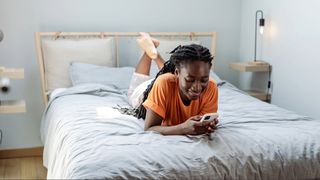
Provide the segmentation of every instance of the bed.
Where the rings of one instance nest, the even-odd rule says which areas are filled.
[[[129,106],[125,88],[113,83],[88,82],[62,88],[53,88],[49,93],[47,84],[45,58],[41,39],[42,35],[56,38],[64,35],[60,33],[37,33],[36,37],[38,49],[38,56],[44,98],[47,106],[41,124],[41,136],[44,146],[43,160],[48,173],[46,178],[89,179],[228,179],[316,179],[320,177],[320,121],[301,115],[261,101],[252,97],[225,81],[218,79],[214,73],[211,74],[218,84],[219,92],[219,122],[218,129],[210,136],[164,136],[155,132],[144,132],[144,120],[118,112],[118,107]],[[118,73],[113,71],[113,77],[122,76],[125,80],[133,72],[129,70]],[[197,36],[197,33],[177,33],[179,34]],[[216,33],[209,33],[205,36],[215,37]],[[108,33],[96,33],[97,36],[104,36]],[[215,40],[212,40],[213,49],[215,53]],[[176,36],[177,32],[165,35]],[[71,35],[65,32],[64,36]],[[110,34],[119,36],[118,33]]]

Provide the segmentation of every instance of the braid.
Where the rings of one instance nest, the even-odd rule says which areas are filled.
[[[174,74],[176,67],[180,68],[180,64],[192,61],[202,61],[207,62],[211,67],[213,58],[209,50],[209,49],[206,48],[200,45],[194,44],[190,44],[192,45],[188,45],[182,46],[180,45],[177,47],[171,52],[170,51],[171,56],[169,60],[170,61],[165,62],[164,66],[163,67],[157,74],[155,78],[150,84],[144,92],[143,95],[144,95],[143,99],[142,103],[143,102],[147,99],[150,92],[156,79],[161,75],[167,73],[171,72],[170,73]],[[146,110],[142,104],[138,107],[136,117],[145,119],[146,114]]]
[[[148,86],[146,90],[144,91],[143,95],[144,95],[142,103],[143,102],[147,99],[147,98],[152,88],[155,81],[159,75],[164,74],[169,72],[173,74],[175,70],[175,66],[171,60],[165,62],[163,68],[159,71],[154,79]],[[146,111],[146,110],[142,104],[138,107],[138,109],[137,118],[141,118],[145,119]]]

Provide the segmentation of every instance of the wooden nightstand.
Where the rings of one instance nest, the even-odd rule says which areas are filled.
[[[1,100],[0,98],[0,113],[21,113],[26,112],[26,104],[24,100]],[[0,78],[2,77],[6,77],[12,79],[23,79],[24,77],[24,69],[20,68],[8,68],[0,67]]]
[[[239,72],[261,72],[270,73],[271,71],[271,66],[269,63],[258,61],[260,62],[240,62],[228,64],[230,68]],[[250,95],[259,99],[263,101],[270,102],[271,96],[271,94],[267,94],[266,92],[254,90],[243,90],[246,92]],[[268,82],[268,87],[270,87],[270,82]]]

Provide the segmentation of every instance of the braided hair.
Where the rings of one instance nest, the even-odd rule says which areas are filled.
[[[170,52],[171,56],[169,60],[165,62],[163,67],[157,74],[154,80],[149,84],[147,88],[144,92],[143,95],[144,95],[143,100],[141,104],[136,110],[136,117],[145,119],[146,114],[146,110],[142,103],[147,99],[150,92],[156,79],[161,75],[166,73],[170,73],[174,74],[176,68],[180,68],[181,64],[190,62],[195,61],[203,61],[209,63],[209,64],[211,68],[213,58],[210,52],[207,48],[197,44],[193,44],[189,45],[180,46],[182,45],[180,45]]]

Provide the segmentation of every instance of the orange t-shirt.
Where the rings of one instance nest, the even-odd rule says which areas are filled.
[[[197,100],[193,100],[188,106],[184,105],[179,93],[179,87],[178,80],[174,74],[168,73],[159,76],[156,80],[146,100],[143,104],[145,108],[149,108],[163,118],[162,125],[166,125],[168,126],[172,125],[176,125],[184,122],[191,117],[197,115],[203,115],[209,113],[217,112],[218,106],[218,89],[215,83],[212,79],[209,80],[208,85]]]

